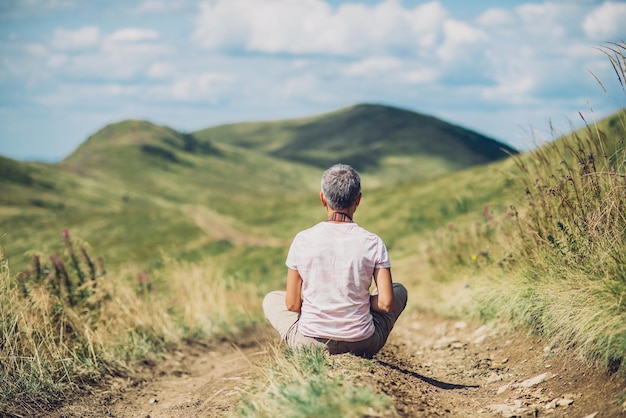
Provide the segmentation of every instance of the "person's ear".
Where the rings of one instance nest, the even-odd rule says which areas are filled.
[[[326,207],[327,207],[327,204],[326,199],[323,193],[324,192],[320,192],[319,196],[323,206]]]
[[[362,193],[359,193],[358,197],[357,198],[355,204],[356,202],[356,206],[358,206],[360,203],[362,195]]]

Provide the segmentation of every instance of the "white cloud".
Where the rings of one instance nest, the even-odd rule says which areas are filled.
[[[496,8],[486,11],[473,22],[451,19],[447,10],[437,0],[409,8],[397,0],[385,0],[372,4],[349,2],[333,7],[321,0],[207,0],[199,3],[193,36],[196,45],[215,52],[190,62],[192,68],[180,67],[178,59],[189,60],[163,42],[160,33],[153,29],[133,27],[120,28],[108,34],[97,31],[98,46],[89,50],[73,50],[74,54],[53,54],[46,59],[49,68],[67,75],[113,81],[145,78],[151,85],[148,91],[153,98],[214,102],[229,92],[242,100],[265,89],[275,91],[287,98],[319,97],[324,89],[337,90],[329,85],[331,79],[341,79],[346,83],[345,92],[375,92],[370,86],[363,89],[350,79],[383,77],[386,88],[404,94],[401,86],[454,82],[460,86],[471,85],[474,81],[477,94],[485,100],[501,103],[532,101],[537,89],[550,83],[560,69],[562,58],[574,53],[584,54],[583,44],[567,40],[566,25],[582,21],[582,8],[553,3],[527,4],[512,9]],[[260,73],[244,68],[243,55],[248,50],[275,61],[277,55],[296,55],[295,59],[280,58]],[[147,0],[139,5],[147,11],[166,11],[167,4],[159,0]],[[80,31],[64,31],[57,39],[74,39]],[[235,93],[232,87],[234,79],[243,80],[244,91]],[[538,62],[549,56],[554,67]],[[354,58],[348,65],[342,62],[345,56]]]
[[[445,41],[438,50],[436,55],[445,62],[453,61],[470,54],[475,55],[482,48],[482,44],[488,40],[487,34],[480,29],[472,26],[464,22],[453,20],[447,20],[444,24]]]
[[[216,84],[227,83],[234,81],[236,79],[230,74],[208,72],[201,74],[196,77],[196,85],[203,91],[210,89]]]
[[[68,56],[59,54],[55,54],[50,56],[46,63],[48,67],[53,68],[59,68],[63,66],[67,63],[69,59]]]
[[[345,41],[343,33],[331,25],[330,18],[331,9],[326,3],[316,0],[305,0],[301,2],[279,0],[265,3],[256,2],[257,7],[252,7],[249,17],[250,36],[246,41],[246,49],[270,53],[318,53],[329,47],[328,52],[340,52],[344,47]]]
[[[319,0],[277,0],[261,2],[253,0],[214,0],[201,3],[193,39],[205,49],[251,51],[272,54],[281,54],[364,55],[387,51],[415,51],[422,47],[432,47],[438,37],[446,12],[438,2],[426,3],[413,9],[405,9],[398,0],[386,0],[371,6],[354,3],[346,3],[333,10],[326,2]]]
[[[68,51],[77,51],[95,48],[99,44],[101,37],[99,28],[94,26],[86,26],[75,30],[68,30],[63,28],[59,28],[54,31],[52,39],[50,43],[56,49]]]
[[[493,26],[504,26],[513,25],[516,21],[515,17],[510,11],[502,9],[489,9],[484,12],[478,17],[477,21],[480,25],[488,27]]]
[[[124,28],[116,31],[109,36],[108,35],[108,40],[115,42],[135,42],[150,41],[155,40],[159,38],[158,32],[149,29],[131,28]]]
[[[533,103],[536,99],[532,99],[532,92],[535,86],[535,81],[533,76],[508,77],[504,77],[498,85],[481,89],[480,94],[481,98],[491,102],[497,102],[520,105]]]
[[[145,75],[152,69],[154,75],[153,64],[171,53],[169,48],[158,44],[103,42],[99,50],[88,53],[70,56],[63,66],[57,68],[62,73],[74,77],[104,80],[126,80]]]
[[[26,54],[34,56],[47,56],[48,54],[48,50],[43,44],[33,43],[29,43],[22,45],[22,49]]]
[[[99,51],[98,53],[86,54],[70,58],[59,70],[63,74],[72,77],[80,79],[111,80],[119,80],[130,79],[138,74],[147,67],[146,59],[121,52],[112,51],[106,52]]]
[[[410,22],[411,32],[404,35],[415,41],[418,48],[431,48],[435,47],[437,42],[441,40],[443,33],[443,26],[448,17],[448,13],[438,1],[425,3],[412,10],[407,11],[408,15],[408,19]]]
[[[584,33],[582,26],[586,11],[592,6],[585,7],[580,3],[547,2],[523,4],[510,10],[492,9],[484,12],[476,22],[489,38],[481,50],[470,51],[470,56],[473,61],[471,67],[481,69],[484,85],[479,91],[480,96],[487,103],[501,103],[513,106],[525,106],[565,95],[571,100],[585,94],[584,88],[589,85],[590,78],[586,68],[597,59],[598,53],[593,49],[594,45]],[[472,78],[479,80],[478,74]],[[458,66],[459,60],[453,61]]]
[[[167,45],[157,41],[160,37],[159,33],[153,29],[135,28],[122,28],[107,34],[102,32],[98,27],[91,26],[73,30],[59,28],[54,31],[54,35],[50,42],[52,47],[50,51],[45,50],[41,55],[46,56],[45,64],[48,69],[57,71],[57,74],[84,79],[116,80],[129,79],[143,74],[154,76],[160,72],[160,77],[163,76],[163,68],[153,67],[153,64],[163,57],[168,56],[173,52]]]
[[[387,56],[378,56],[376,57],[370,57],[359,61],[350,65],[345,69],[344,74],[351,76],[364,76],[375,77],[381,74],[387,73],[387,72],[399,69],[402,65],[402,60],[395,57]]]
[[[554,2],[548,2],[544,3],[534,3],[524,4],[514,9],[515,14],[519,20],[515,28],[522,41],[532,42],[533,46],[542,49],[562,46],[571,39],[580,38],[581,31],[579,23],[583,16],[584,11],[580,5]]]
[[[439,76],[439,72],[432,68],[417,68],[419,69],[411,70],[407,71],[400,74],[399,80],[404,81],[411,84],[418,84],[431,83],[437,80]]]
[[[135,95],[140,92],[140,88],[137,86],[132,86],[116,84],[108,84],[110,85],[105,85],[102,94],[110,96],[124,96]]]
[[[405,9],[399,1],[387,0],[372,6],[353,4],[343,4],[337,11],[335,15],[331,15],[328,20],[329,32],[336,34],[326,40],[327,44],[325,48],[330,49],[337,38],[344,42],[339,52],[348,55],[354,54],[359,55],[382,54],[391,52],[417,54],[420,48],[432,47],[440,32],[441,25],[445,16],[445,12],[438,3],[426,3],[413,9]]]
[[[175,72],[171,64],[166,62],[156,62],[151,64],[147,71],[147,76],[152,79],[164,79],[171,78],[175,73]]]
[[[603,4],[589,14],[585,19],[583,23],[583,27],[587,35],[595,41],[603,42],[612,41],[618,41],[626,36],[626,3],[608,2]]]
[[[234,82],[237,80],[235,76],[230,74],[217,72],[205,72],[203,73],[186,75],[176,80],[171,83],[150,87],[146,94],[150,99],[161,100],[170,100],[175,99],[180,101],[197,102],[215,103],[226,96]]]
[[[199,14],[196,20],[196,29],[192,37],[202,46],[207,49],[223,49],[238,48],[243,49],[245,46],[250,35],[250,24],[248,15],[249,9],[243,0],[233,0],[230,2],[204,2],[199,5]]]

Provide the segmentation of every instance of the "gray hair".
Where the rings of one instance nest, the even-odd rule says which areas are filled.
[[[336,164],[325,171],[322,176],[321,183],[321,189],[326,199],[327,204],[333,209],[338,210],[347,209],[355,203],[361,190],[361,181],[359,175],[351,166],[343,164]]]

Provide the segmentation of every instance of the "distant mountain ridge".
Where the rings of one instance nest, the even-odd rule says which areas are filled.
[[[446,160],[453,169],[460,169],[501,159],[518,152],[512,147],[470,130],[443,121],[433,117],[393,107],[370,104],[360,104],[310,118],[270,122],[258,122],[224,125],[194,132],[194,136],[199,139],[258,150],[282,159],[308,164],[323,168],[340,161],[352,165],[359,170],[370,170],[381,166],[385,158],[418,155]]]
[[[231,168],[241,164],[242,154],[249,162],[245,169],[251,172],[258,171],[255,161],[260,159],[298,165],[319,171],[339,162],[350,164],[363,174],[372,178],[368,183],[374,186],[391,183],[431,179],[444,174],[506,158],[518,151],[491,138],[433,117],[393,107],[369,104],[361,104],[306,118],[260,122],[246,122],[222,125],[188,133],[184,133],[143,120],[128,120],[108,125],[93,134],[68,157],[58,164],[59,168],[76,173],[112,179],[144,189],[160,179],[156,176],[152,182],[146,177],[149,173],[178,172],[182,166],[192,171],[177,173],[181,180],[188,175],[192,182],[204,177],[209,184],[220,185],[219,177],[211,177],[210,172],[219,164],[234,172],[241,171],[243,167]],[[213,176],[220,176],[221,172],[214,171]]]

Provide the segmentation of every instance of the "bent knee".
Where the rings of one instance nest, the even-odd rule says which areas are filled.
[[[394,295],[397,295],[406,299],[407,298],[408,292],[406,288],[403,284],[394,281],[393,286]]]
[[[285,306],[285,299],[286,291],[272,291],[267,294],[264,298],[262,303],[263,309],[267,317],[267,313],[273,310],[278,306],[280,307]]]
[[[397,303],[399,302],[402,307],[403,310],[405,306],[406,306],[408,298],[408,292],[406,288],[403,284],[395,282],[394,281],[393,286],[394,297]]]

